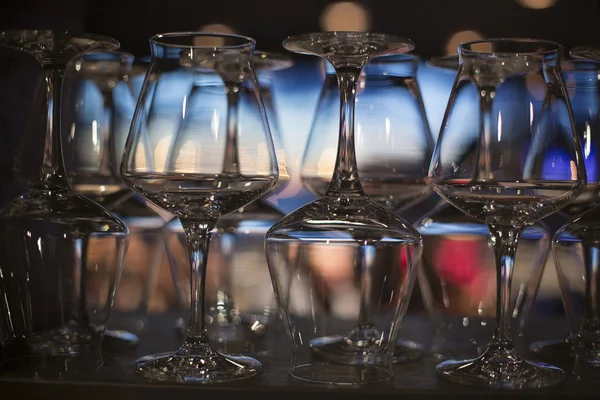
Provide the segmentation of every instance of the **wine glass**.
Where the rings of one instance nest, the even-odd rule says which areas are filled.
[[[211,238],[211,258],[208,263],[205,302],[209,337],[218,350],[227,354],[266,355],[271,352],[268,337],[276,306],[271,286],[264,248],[264,237],[268,229],[285,215],[277,203],[277,196],[286,189],[289,177],[285,163],[283,140],[279,130],[279,122],[275,107],[274,80],[277,72],[290,67],[293,61],[288,56],[255,50],[253,59],[279,164],[279,179],[268,195],[247,206],[220,218]],[[183,309],[189,311],[189,284],[190,278],[185,234],[178,218],[167,223],[168,256],[178,298]],[[246,128],[243,120],[229,124],[242,133]],[[177,322],[181,332],[185,332],[185,323]],[[234,112],[228,118],[238,118]],[[234,104],[232,109],[237,109],[239,105]]]
[[[431,350],[434,356],[440,359],[475,357],[482,354],[493,334],[493,321],[496,315],[496,281],[494,251],[487,225],[446,203],[437,207],[414,224],[423,237],[424,247],[419,282],[430,294],[428,307],[434,327],[435,333]],[[519,243],[519,251],[515,259],[515,272],[512,280],[511,303],[512,328],[517,348],[523,348],[525,333],[525,324],[536,296],[550,251],[551,229],[542,220],[525,227]],[[448,94],[459,69],[459,55],[451,55],[428,60],[428,64],[433,67],[445,85],[452,79]],[[478,132],[478,120],[468,118],[472,109],[478,107],[478,99],[474,96],[467,96],[456,102],[458,108],[454,112],[462,112],[464,123],[462,129]]]
[[[130,230],[130,247],[125,259],[124,267],[104,342],[104,347],[114,350],[135,345],[139,342],[138,336],[147,326],[147,309],[150,298],[155,287],[165,251],[163,232],[164,220],[146,206],[143,198],[132,191],[122,181],[119,170],[125,143],[135,108],[135,101],[131,87],[132,81],[141,71],[133,69],[134,55],[122,52],[105,52],[86,55],[75,60],[66,73],[66,91],[63,102],[66,114],[63,153],[69,179],[75,191],[97,202],[121,218]],[[102,263],[104,258],[100,257],[97,262]]]
[[[118,42],[106,37],[62,31],[38,30],[0,31],[0,44],[26,52],[35,57],[42,67],[45,86],[44,113],[47,125],[43,130],[27,130],[23,139],[22,153],[27,152],[27,160],[17,172],[20,179],[30,187],[29,191],[6,204],[0,211],[0,261],[5,279],[0,282],[0,294],[5,300],[0,323],[8,325],[9,337],[2,343],[6,358],[14,358],[28,365],[49,367],[51,371],[72,371],[94,369],[102,365],[101,344],[128,242],[128,229],[120,220],[96,203],[74,192],[68,180],[62,155],[61,124],[62,113],[61,98],[64,74],[69,63],[77,57],[87,52],[112,50],[118,47]],[[93,249],[100,249],[108,255],[106,268],[97,268],[93,260]]]
[[[402,54],[391,56],[379,57],[366,64],[362,70],[357,87],[355,116],[357,131],[354,145],[357,163],[360,167],[361,183],[365,194],[371,199],[412,223],[440,200],[425,182],[434,144],[429,128],[416,75],[419,59],[413,55]],[[326,75],[302,162],[301,179],[306,188],[318,197],[326,195],[335,166],[335,158],[338,141],[336,130],[339,118],[339,93],[336,72],[332,65],[324,60]],[[425,352],[424,345],[404,338],[397,342],[394,354],[394,362],[399,363],[417,360]],[[327,258],[315,256],[315,262],[327,263]]]
[[[386,54],[400,54],[414,48],[409,40],[389,35],[359,32],[324,32],[289,37],[283,44],[289,51],[323,57],[335,67],[340,90],[340,122],[336,164],[331,183],[325,195],[289,214],[270,229],[266,236],[267,258],[285,330],[292,347],[293,353],[289,373],[302,380],[334,384],[355,384],[382,381],[394,376],[391,364],[394,347],[415,279],[415,267],[420,255],[421,239],[418,233],[405,221],[365,196],[359,177],[355,152],[355,103],[361,71],[369,59]],[[329,263],[314,264],[315,257],[327,257]]]
[[[525,226],[539,220],[565,206],[584,190],[586,181],[585,167],[578,138],[574,129],[572,112],[560,70],[562,47],[552,42],[528,39],[493,39],[464,43],[459,46],[460,66],[430,166],[430,184],[444,199],[464,212],[486,223],[490,231],[497,265],[497,326],[488,350],[478,358],[467,360],[449,360],[437,365],[437,371],[441,376],[453,382],[508,389],[535,388],[557,384],[565,378],[563,370],[547,365],[523,360],[514,348],[511,335],[511,285],[516,248]],[[461,100],[478,98],[478,107],[472,110],[473,118],[480,122],[477,130],[464,130],[464,114],[458,112]],[[528,82],[542,93],[535,97],[528,88]]]
[[[143,357],[135,362],[135,371],[147,379],[197,384],[222,382],[252,377],[261,371],[261,364],[253,358],[226,356],[216,351],[209,342],[206,326],[205,311],[206,264],[210,239],[218,218],[244,206],[262,196],[275,184],[278,174],[277,162],[252,61],[255,40],[242,36],[183,32],[162,34],[151,37],[152,60],[145,79],[126,146],[121,171],[125,183],[150,201],[179,218],[187,236],[191,270],[191,319],[184,343],[178,351]],[[236,114],[238,125],[246,128],[240,132],[233,127],[232,112]],[[151,109],[147,107],[148,96],[153,97]],[[147,156],[154,157],[154,163],[146,163]]]
[[[554,222],[557,228],[568,223],[599,204],[600,198],[598,191],[598,159],[600,148],[598,137],[600,126],[600,108],[598,101],[600,94],[600,61],[580,59],[562,61],[563,74],[573,111],[576,131],[580,140],[587,174],[587,185],[585,191],[570,204],[558,212]],[[566,315],[570,321],[571,334],[565,338],[545,341],[538,341],[531,344],[530,349],[536,356],[544,359],[560,361],[571,358],[575,355],[573,347],[573,337],[581,326],[582,311],[580,307],[571,306]],[[563,297],[570,297],[584,294],[577,289],[572,289],[574,293],[567,295],[569,285],[577,286],[583,282],[576,283],[579,278],[584,278],[586,274],[580,273],[577,278],[568,273],[569,278],[563,276]],[[559,276],[565,273],[558,270],[560,264],[560,260],[555,260]],[[591,214],[586,214],[591,220],[592,226],[594,220]],[[561,233],[554,239],[561,241]],[[560,254],[555,249],[555,255]],[[575,227],[561,229],[568,230]],[[581,48],[576,54],[581,53]],[[591,270],[591,265],[586,270]],[[565,304],[569,301],[565,298]],[[582,222],[574,223],[580,225]]]

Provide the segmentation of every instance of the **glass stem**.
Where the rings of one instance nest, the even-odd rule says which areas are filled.
[[[361,70],[355,67],[336,68],[338,84],[340,91],[340,128],[337,155],[335,167],[331,183],[328,189],[327,196],[335,196],[341,193],[354,194],[363,194],[363,190],[359,178],[355,152],[354,135],[354,123],[356,92],[357,85]]]
[[[511,328],[511,288],[514,263],[518,241],[522,233],[522,228],[509,228],[490,226],[490,230],[494,247],[497,273],[497,291],[496,314],[496,329],[489,349],[498,355],[510,358],[516,358],[516,354],[513,346]]]
[[[61,66],[47,67],[44,70],[44,78],[46,85],[47,123],[40,180],[43,187],[56,186],[70,188],[65,169],[62,152],[61,123],[61,92],[64,76],[65,68]]]
[[[210,240],[216,221],[186,220],[181,220],[182,225],[186,235],[190,257],[191,275],[191,317],[187,334],[184,346],[191,347],[206,347],[208,344],[208,337],[205,325],[205,308],[204,304],[205,294],[206,269],[208,257],[208,252]]]
[[[227,92],[227,122],[226,127],[227,133],[226,140],[225,155],[223,165],[223,173],[238,174],[240,173],[238,147],[238,137],[237,133],[240,86],[238,84],[228,83],[226,88]]]
[[[373,288],[373,284],[372,280],[373,274],[373,269],[375,264],[376,250],[374,246],[367,243],[363,243],[360,248],[361,280],[360,307],[359,312],[358,323],[359,327],[371,326],[372,324],[371,318],[374,314],[373,306],[371,301]]]

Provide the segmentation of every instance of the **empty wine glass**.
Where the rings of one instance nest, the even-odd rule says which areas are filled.
[[[485,351],[493,333],[496,308],[496,282],[494,250],[486,224],[446,203],[441,205],[420,219],[415,226],[423,237],[424,247],[419,279],[420,286],[430,293],[428,306],[435,332],[431,351],[434,356],[441,359],[477,357]],[[524,228],[519,245],[519,251],[515,259],[515,271],[512,279],[511,300],[512,331],[517,348],[522,348],[524,344],[525,324],[538,290],[550,250],[551,229],[542,220]],[[459,55],[451,55],[428,60],[428,64],[436,68],[445,85],[452,77],[453,82],[459,69]],[[474,96],[460,98],[455,113],[463,112],[463,129],[478,132],[479,121],[469,118],[473,108],[478,108],[478,98]]]
[[[216,351],[209,342],[206,326],[205,311],[206,264],[210,239],[218,218],[244,206],[262,196],[275,184],[278,174],[277,162],[252,61],[255,40],[243,36],[198,33],[169,33],[151,37],[152,60],[144,82],[127,142],[121,170],[123,179],[130,187],[161,208],[179,217],[188,241],[191,271],[191,319],[184,343],[178,351],[143,357],[135,362],[135,372],[148,379],[196,384],[206,384],[248,378],[261,372],[261,364],[253,358],[226,356]],[[233,114],[244,131],[235,130]],[[154,157],[153,163],[146,163],[146,157]],[[148,107],[148,98],[152,96],[152,107]]]
[[[147,326],[147,307],[155,286],[165,251],[163,232],[164,220],[145,205],[144,199],[128,188],[121,179],[119,168],[127,136],[135,108],[135,100],[131,87],[135,74],[142,72],[133,70],[134,55],[122,52],[91,53],[75,60],[66,75],[66,91],[63,103],[66,112],[63,153],[68,176],[75,191],[94,200],[121,218],[130,230],[130,249],[125,257],[124,267],[104,342],[104,348],[113,350],[137,344],[139,340],[138,336]],[[103,263],[100,251],[98,262]]]
[[[26,52],[35,57],[42,67],[45,86],[45,103],[46,129],[26,131],[22,147],[28,156],[27,161],[17,173],[31,188],[28,192],[11,201],[0,210],[0,263],[4,278],[0,282],[0,294],[5,302],[0,323],[8,325],[9,334],[3,340],[4,357],[40,356],[20,359],[28,364],[48,366],[54,371],[74,371],[102,366],[101,344],[128,241],[128,228],[118,219],[96,203],[72,191],[65,169],[62,155],[61,126],[61,93],[65,71],[72,60],[85,53],[95,51],[108,51],[118,47],[118,42],[107,37],[50,30],[21,30],[0,32],[0,44]],[[106,268],[98,268],[94,261],[93,249],[100,249],[107,254]]]
[[[285,190],[289,179],[285,162],[283,139],[280,133],[274,93],[274,80],[276,72],[292,66],[292,60],[287,56],[269,52],[255,51],[252,61],[257,74],[279,166],[279,179],[268,195],[247,206],[220,218],[211,238],[210,250],[211,258],[208,264],[205,300],[207,328],[211,341],[219,351],[229,354],[265,355],[270,353],[268,335],[271,331],[276,305],[271,287],[264,248],[264,237],[268,229],[285,215],[277,206],[277,195]],[[184,309],[189,311],[189,289],[190,274],[186,253],[187,243],[183,229],[177,218],[167,223],[168,250],[169,260],[179,301]],[[230,123],[239,132],[245,132],[245,120]],[[178,322],[179,329],[187,328],[183,322]],[[234,113],[227,118],[238,118]],[[237,109],[240,105],[234,104],[232,109]]]
[[[357,164],[360,168],[361,183],[365,194],[371,199],[412,223],[437,203],[439,198],[425,182],[434,144],[429,128],[416,75],[419,59],[412,55],[401,55],[379,57],[369,62],[362,70],[357,87],[355,116],[356,124],[355,150]],[[324,60],[326,76],[302,162],[301,178],[305,187],[318,196],[325,195],[330,184],[335,165],[338,140],[336,128],[339,123],[339,93],[336,72],[330,63]],[[395,346],[394,359],[397,363],[410,361],[420,358],[424,352],[423,345],[402,337]],[[328,263],[327,258],[315,255],[315,262]]]
[[[557,384],[563,380],[565,372],[555,367],[523,360],[514,349],[511,332],[511,286],[516,248],[525,226],[550,214],[565,206],[584,190],[586,179],[584,163],[565,86],[560,72],[561,46],[552,42],[524,39],[497,39],[464,43],[459,46],[460,66],[430,166],[430,184],[446,200],[466,213],[486,223],[490,231],[497,265],[497,327],[488,349],[478,358],[467,360],[449,360],[438,365],[437,370],[444,378],[459,383],[501,388],[536,388]],[[473,117],[480,123],[477,130],[464,130],[464,113],[458,112],[462,100],[478,98],[478,107],[471,110]],[[537,85],[543,95],[536,97],[527,89],[527,82]]]
[[[290,51],[322,57],[331,63],[336,70],[340,91],[340,116],[337,158],[332,180],[325,195],[293,212],[272,227],[266,235],[267,258],[285,330],[292,346],[293,354],[289,371],[292,376],[303,380],[334,384],[355,384],[381,381],[393,377],[392,355],[415,279],[415,270],[421,250],[421,237],[408,223],[365,196],[359,177],[355,152],[355,103],[361,71],[370,59],[382,55],[409,51],[414,47],[409,40],[388,35],[358,32],[323,32],[290,37],[284,41],[284,47]],[[326,257],[330,263],[314,263],[315,257]]]

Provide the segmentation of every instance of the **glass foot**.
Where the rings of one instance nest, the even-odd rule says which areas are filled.
[[[408,340],[403,340],[401,339],[397,341],[395,349],[393,355],[393,364],[402,364],[412,362],[422,358],[425,351],[425,347],[418,343]]]
[[[451,360],[440,363],[436,368],[437,372],[445,379],[455,383],[501,389],[529,389],[546,387],[559,384],[564,380],[565,374],[563,370],[546,364],[527,361],[517,358],[516,359],[496,356],[492,357],[485,354],[477,358],[469,360]]]
[[[339,335],[317,338],[310,341],[310,345],[313,353],[323,359],[335,363],[350,365],[363,365],[372,363],[374,358],[381,354],[382,344],[382,335],[374,328],[370,326],[359,326],[352,330],[345,336]]]
[[[249,357],[237,356],[226,356],[207,346],[199,349],[184,346],[180,350],[174,353],[164,353],[142,357],[135,362],[135,372],[145,378],[151,380],[183,383],[190,384],[209,384],[227,382],[245,379],[255,376],[262,371],[262,366],[259,361]]]
[[[289,373],[293,378],[312,383],[318,383],[341,386],[349,386],[375,383],[387,381],[393,377],[393,373],[391,369],[377,366],[366,366],[340,365],[324,363],[307,363],[290,368]]]

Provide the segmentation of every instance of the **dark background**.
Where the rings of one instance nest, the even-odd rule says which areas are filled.
[[[251,1],[167,0],[0,0],[0,30],[29,28],[74,30],[106,35],[119,39],[123,49],[141,57],[149,53],[148,38],[159,32],[197,30],[209,24],[224,24],[237,33],[254,37],[257,41],[257,47],[264,50],[282,51],[281,41],[288,35],[324,29],[320,19],[325,10],[336,2],[321,0],[283,1],[279,0]],[[476,31],[480,37],[531,37],[560,41],[567,49],[582,43],[600,45],[600,1],[596,0],[372,0],[354,2],[366,11],[370,22],[369,30],[411,37],[416,44],[415,52],[425,58],[447,54],[456,44],[448,45],[450,38],[460,31]],[[24,191],[16,183],[11,169],[26,122],[37,111],[31,107],[39,79],[39,67],[34,59],[27,55],[14,51],[0,48],[0,204]],[[316,100],[319,83],[315,79],[314,92],[308,100]],[[316,68],[310,66],[305,74],[318,72]],[[301,79],[298,75],[288,74],[287,79]],[[460,36],[465,40],[475,39],[469,36]]]

